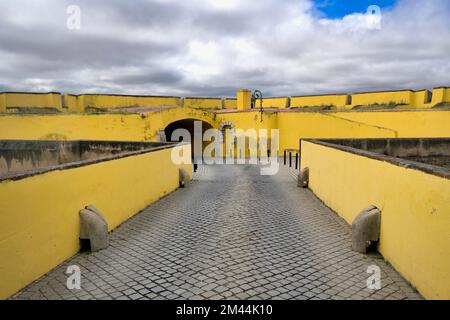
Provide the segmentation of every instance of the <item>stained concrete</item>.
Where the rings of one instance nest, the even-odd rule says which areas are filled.
[[[0,179],[7,177],[14,179],[16,175],[20,176],[25,172],[33,173],[38,173],[39,169],[52,168],[59,166],[78,162],[82,165],[93,160],[106,158],[117,157],[135,152],[140,152],[149,151],[157,148],[173,146],[173,143],[153,142],[104,141],[56,141],[34,140],[0,140]],[[64,169],[64,167],[60,167],[57,169]]]

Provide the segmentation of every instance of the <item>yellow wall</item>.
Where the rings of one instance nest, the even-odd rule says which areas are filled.
[[[222,99],[220,98],[203,98],[187,97],[185,98],[184,99],[184,107],[192,108],[209,109],[222,109]]]
[[[116,108],[139,107],[158,107],[165,106],[176,107],[181,106],[181,97],[177,97],[145,96],[109,95],[101,94],[88,94],[77,96],[77,102],[80,106],[69,105],[69,110],[84,110],[87,108],[97,108],[101,109]],[[72,99],[70,103],[76,103]]]
[[[237,95],[241,100],[240,104],[236,99],[206,98],[185,97],[183,104],[181,97],[167,96],[140,96],[105,94],[86,94],[78,95],[54,93],[39,94],[29,93],[0,93],[0,112],[6,112],[6,107],[47,107],[72,112],[84,112],[86,108],[95,108],[102,109],[136,107],[159,107],[163,106],[176,107],[184,106],[189,108],[212,109],[233,109],[246,110],[250,109],[252,92],[248,90],[238,90]],[[263,99],[263,108],[273,107],[283,109],[290,106],[294,108],[328,106],[332,105],[340,109],[348,109],[360,105],[365,106],[371,104],[406,103],[404,107],[429,108],[439,103],[450,102],[450,88],[446,87],[433,88],[433,100],[429,103],[425,103],[427,90],[412,91],[412,90],[359,93],[352,94],[352,104],[348,104],[349,95],[345,94],[305,96],[281,97],[267,98]],[[259,107],[260,100],[256,100],[256,106]]]
[[[299,138],[364,138],[405,137],[450,137],[450,111],[425,110],[411,111],[351,112],[353,111],[320,113],[316,112],[264,112],[262,123],[259,111],[243,112],[214,113],[209,111],[186,108],[175,108],[156,112],[150,112],[143,118],[138,114],[101,114],[89,115],[83,114],[41,115],[0,115],[0,139],[8,139],[71,140],[82,139],[148,141],[156,141],[159,131],[172,122],[183,119],[198,119],[209,123],[216,129],[222,122],[231,121],[238,128],[246,130],[250,128],[261,129],[279,129],[280,137],[280,153],[285,149],[298,149]]]
[[[431,101],[427,101],[429,92],[428,90],[422,90],[413,92],[412,91],[411,107],[419,108],[423,108],[430,107],[431,105]]]
[[[446,87],[439,87],[441,88],[437,88],[433,89],[433,94],[431,106],[432,107],[440,103],[446,102],[450,102],[450,88]]]
[[[160,130],[164,128],[171,123],[183,119],[196,119],[207,122],[217,128],[218,126],[213,113],[201,110],[178,108],[146,113],[144,117],[138,114],[72,114],[50,115],[0,115],[0,139],[51,140],[117,140],[140,141],[156,141]]]
[[[324,106],[328,106],[332,105],[338,108],[345,108],[347,103],[348,98],[348,94],[337,94],[335,95],[326,95],[304,96],[299,96],[291,97],[290,107],[311,107]]]
[[[237,99],[233,98],[227,98],[225,99],[224,100],[224,108],[227,109],[237,109]]]
[[[450,88],[446,88],[445,91],[445,102],[450,102]]]
[[[21,180],[0,182],[0,267],[0,299],[8,297],[41,276],[79,251],[79,210],[87,205],[92,204],[103,212],[111,230],[159,198],[178,188],[179,167],[171,161],[172,148],[143,154],[61,171],[54,171]],[[188,172],[192,172],[191,165],[182,165]],[[182,147],[185,152],[190,152],[190,145]]]
[[[242,89],[237,92],[237,109],[240,110],[247,110],[251,109],[251,103],[252,93],[251,91],[246,89]]]
[[[434,106],[445,101],[445,99],[446,93],[445,95],[446,89],[444,88],[437,88],[433,89],[433,94],[432,101],[431,105]]]
[[[311,112],[282,112],[278,113],[277,125],[280,129],[280,150],[290,148],[297,149],[298,147],[300,138],[378,138],[399,137],[403,138],[410,137],[450,137],[450,111],[392,111],[370,112],[329,112],[325,113]]]
[[[350,224],[359,212],[371,204],[377,206],[382,212],[379,250],[387,261],[418,289],[421,294],[430,299],[450,299],[450,240],[449,236],[450,224],[450,197],[450,180],[416,170],[400,167],[390,163],[365,157],[303,141],[302,148],[301,168],[309,167],[310,173],[309,187],[316,195]]]
[[[68,94],[63,94],[62,106],[66,111],[73,112],[84,112],[84,108],[83,103],[82,104],[83,99],[78,97],[79,96]]]
[[[6,112],[6,94],[4,93],[0,93],[0,113]]]
[[[371,105],[376,103],[381,104],[389,104],[390,102],[394,102],[398,104],[403,104],[410,105],[413,92],[409,90],[402,91],[388,91],[380,92],[358,93],[352,94],[352,106],[364,106]]]
[[[274,97],[270,98],[263,98],[262,101],[263,108],[282,108],[280,109],[287,108],[289,105],[289,98],[287,97]],[[255,108],[260,108],[261,100],[262,99],[256,99],[255,104]]]
[[[6,108],[53,108],[57,110],[62,110],[61,95],[60,93],[2,93],[3,98],[0,104],[0,111],[2,112],[6,111]]]

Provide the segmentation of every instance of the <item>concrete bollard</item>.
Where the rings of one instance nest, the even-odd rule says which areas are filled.
[[[354,220],[352,224],[352,249],[357,252],[362,253],[366,253],[368,248],[373,241],[378,241],[380,235],[381,213],[379,209],[372,205],[360,212]]]
[[[190,177],[187,171],[183,169],[180,168],[179,171],[179,186],[182,188],[188,187],[190,183]]]
[[[106,220],[101,212],[93,206],[89,205],[84,209],[80,210],[80,240],[89,240],[90,242],[91,251],[94,252],[107,248],[109,244],[108,231],[108,225]]]
[[[309,183],[309,169],[310,168],[306,167],[298,174],[298,178],[297,185],[298,187],[307,188]]]

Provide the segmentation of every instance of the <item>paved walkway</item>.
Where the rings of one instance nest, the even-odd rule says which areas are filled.
[[[350,245],[350,228],[308,190],[297,188],[293,172],[284,168],[275,176],[260,176],[258,166],[200,166],[194,182],[188,189],[181,189],[150,206],[110,234],[111,243],[108,249],[95,253],[81,253],[66,262],[20,292],[15,298],[20,299],[270,299],[417,299],[421,297],[378,255],[365,256],[352,251]],[[81,290],[67,290],[65,269],[70,265],[80,265],[82,275]],[[369,290],[366,286],[366,280],[371,275],[366,272],[369,265],[378,265],[381,269],[382,289],[377,291]]]

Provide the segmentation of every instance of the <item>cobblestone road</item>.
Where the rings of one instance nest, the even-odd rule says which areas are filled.
[[[108,249],[95,253],[80,253],[38,280],[16,295],[16,299],[273,299],[418,299],[422,298],[377,254],[367,256],[353,252],[350,246],[350,228],[308,190],[297,188],[293,172],[284,168],[275,176],[259,176],[259,167],[242,165],[237,166],[200,166],[194,182],[188,189],[181,189],[150,206],[110,234],[111,243]],[[67,276],[65,272],[69,265],[78,265],[81,269],[81,290],[67,290],[66,285]],[[382,289],[377,291],[367,289],[366,280],[371,275],[366,272],[369,265],[378,265],[381,269]]]

